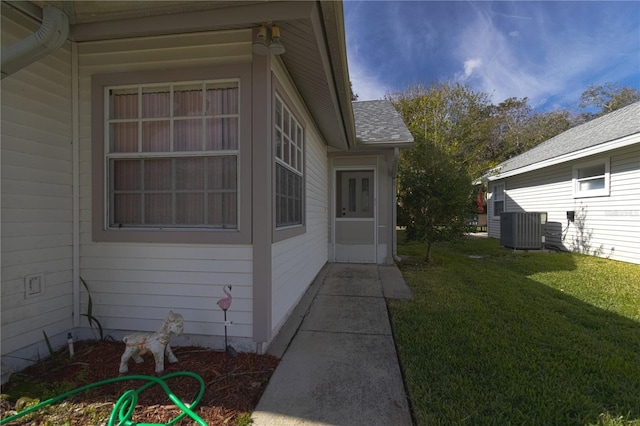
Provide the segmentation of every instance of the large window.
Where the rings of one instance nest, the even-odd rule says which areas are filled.
[[[303,225],[303,210],[304,144],[304,134],[303,127],[278,94],[276,94],[275,105],[274,121],[276,156],[276,197],[275,204],[276,228]]]
[[[110,227],[203,227],[236,229],[238,222],[238,196],[239,114],[238,81],[199,81],[181,83],[107,87],[105,97],[108,103],[106,111],[106,152],[108,192],[108,222]]]
[[[504,210],[505,204],[505,188],[504,184],[494,184],[493,189],[492,199],[493,207],[493,217],[499,217]]]
[[[573,167],[573,185],[574,197],[609,196],[609,159],[607,158],[577,165]]]
[[[92,75],[92,233],[94,241],[188,243],[246,243],[251,241],[251,203],[249,187],[251,183],[250,128],[251,98],[250,65],[230,65],[223,67],[205,67]]]

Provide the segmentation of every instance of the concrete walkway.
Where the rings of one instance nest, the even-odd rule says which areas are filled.
[[[341,264],[328,264],[320,273],[270,347],[269,353],[281,357],[281,361],[273,375],[252,417],[256,426],[279,425],[411,425],[412,421],[399,366],[384,298],[412,298],[411,292],[396,266]]]

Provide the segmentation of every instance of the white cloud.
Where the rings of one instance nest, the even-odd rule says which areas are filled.
[[[553,26],[557,24],[547,16],[556,5],[552,4],[547,8],[536,7],[529,10],[533,16],[525,21],[521,18],[519,28],[503,31],[496,23],[495,17],[480,7],[476,8],[476,18],[468,23],[465,30],[456,42],[456,53],[462,68],[455,74],[458,80],[469,82],[473,87],[491,95],[494,103],[500,102],[509,97],[528,97],[533,108],[548,103],[549,98],[555,98],[555,102],[566,105],[575,103],[594,75],[610,74],[606,71],[616,67],[611,63],[617,49],[622,57],[624,52],[633,51],[634,38],[624,34],[629,29],[619,25],[603,25],[586,30],[586,26],[567,27],[559,30]],[[565,15],[575,11],[565,9]],[[609,81],[615,81],[621,77],[614,77]]]
[[[470,59],[465,61],[464,64],[464,77],[469,78],[475,69],[479,68],[482,64],[482,59],[480,58],[473,58],[475,59]]]
[[[386,94],[392,92],[391,89],[378,79],[378,77],[370,73],[365,65],[356,59],[350,57],[348,61],[349,63],[349,73],[352,85],[353,92],[358,95],[358,100],[372,100],[383,99]]]

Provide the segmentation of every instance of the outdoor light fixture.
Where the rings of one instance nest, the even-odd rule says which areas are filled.
[[[253,52],[259,55],[264,56],[270,53],[269,47],[266,40],[267,36],[267,28],[265,24],[263,24],[260,29],[252,46]]]
[[[271,29],[272,41],[269,47],[270,52],[275,55],[280,55],[286,52],[285,48],[282,44],[280,40],[280,31],[279,27],[274,24]]]
[[[284,54],[286,50],[280,39],[280,29],[275,24],[271,26],[270,31],[266,24],[262,24],[254,42],[252,46],[253,53],[263,56],[270,54],[279,55]],[[269,42],[268,38],[268,33],[270,32],[271,38]]]

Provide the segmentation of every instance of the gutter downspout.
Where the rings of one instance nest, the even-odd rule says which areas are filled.
[[[392,213],[392,224],[393,228],[392,233],[392,256],[395,261],[401,261],[397,254],[397,173],[399,158],[399,148],[395,146],[394,151],[392,170],[392,199],[394,203]]]
[[[72,253],[73,261],[72,278],[73,300],[73,327],[77,329],[80,325],[80,214],[80,159],[79,136],[79,62],[78,43],[74,41],[71,44],[71,56],[72,62],[71,66],[72,104],[72,178],[73,185],[72,196],[72,204],[73,208],[72,219]]]
[[[41,59],[62,46],[67,39],[69,32],[69,20],[66,14],[60,10],[52,6],[45,6],[43,10],[43,19],[41,27],[36,32],[25,38],[2,50],[1,59],[1,71],[2,79]]]

